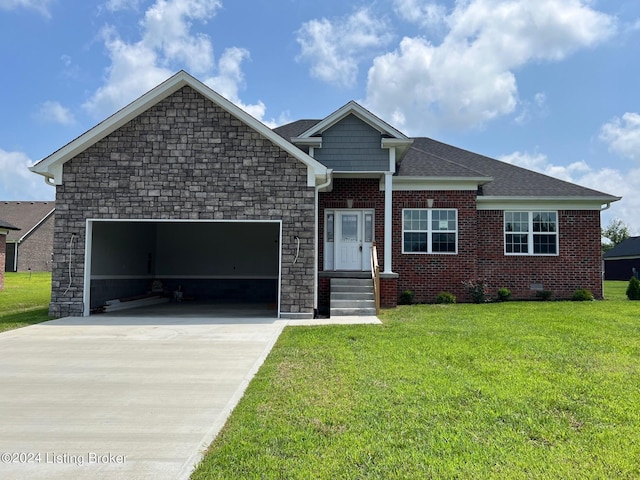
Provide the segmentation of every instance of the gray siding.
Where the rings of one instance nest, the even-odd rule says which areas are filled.
[[[381,133],[354,115],[349,115],[322,133],[322,148],[315,149],[314,158],[329,168],[339,171],[389,171],[389,150],[381,148]]]

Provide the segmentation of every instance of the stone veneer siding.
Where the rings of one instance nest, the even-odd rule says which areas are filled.
[[[315,187],[307,187],[307,167],[302,163],[236,118],[188,87],[184,87],[69,161],[64,166],[63,185],[57,186],[52,288],[51,315],[56,317],[83,314],[84,245],[87,219],[119,219],[282,220],[281,313],[312,315],[314,306],[314,209]],[[296,245],[295,236],[300,237],[300,253],[295,265]],[[71,261],[71,284],[69,288],[69,261]]]

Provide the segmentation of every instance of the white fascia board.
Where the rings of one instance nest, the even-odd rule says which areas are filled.
[[[168,79],[57,151],[30,168],[31,171],[53,179],[56,185],[62,184],[62,165],[69,160],[118,129],[142,113],[185,86],[189,86],[217,105],[255,130],[300,161],[308,167],[308,179],[314,178],[313,182],[309,182],[308,186],[315,186],[315,176],[326,173],[326,167],[277,134],[263,123],[207,86],[184,71],[180,71]]]
[[[381,133],[387,134],[398,139],[409,139],[404,134],[370,112],[353,100],[334,112],[305,132],[299,138],[308,138],[323,132],[325,130],[341,120],[351,113],[373,127]]]
[[[6,229],[0,228],[0,235],[6,235],[4,236],[8,235],[9,231],[10,230]],[[4,268],[4,267],[5,266],[1,267]]]
[[[54,208],[49,212],[39,221],[28,231],[22,236],[20,238],[16,243],[22,243],[26,237],[27,237],[42,224],[55,212],[55,208]]]
[[[479,186],[494,180],[490,177],[393,177],[393,185],[392,187],[394,191],[427,191],[448,190],[471,191],[476,191]]]
[[[541,209],[554,210],[602,210],[602,206],[607,205],[615,201],[619,200],[619,197],[585,197],[512,197],[490,196],[477,196],[477,210],[537,210]]]

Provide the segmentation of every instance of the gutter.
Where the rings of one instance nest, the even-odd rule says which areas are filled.
[[[314,239],[314,249],[315,253],[314,264],[314,318],[316,317],[318,309],[318,268],[319,234],[319,213],[318,209],[319,197],[319,190],[330,186],[333,180],[332,176],[333,170],[327,168],[325,176],[325,182],[316,186],[315,190],[314,223],[315,223],[314,228],[315,232]]]

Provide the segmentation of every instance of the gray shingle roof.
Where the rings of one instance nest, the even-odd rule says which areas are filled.
[[[49,214],[55,207],[55,201],[0,201],[0,218],[18,227],[19,231],[11,231],[7,236],[7,241],[16,241],[26,234]]]
[[[509,197],[576,197],[580,198],[595,197],[601,198],[605,201],[616,201],[617,197],[555,178],[520,167],[424,137],[418,137],[401,160],[396,173],[397,176],[418,177],[491,177],[493,180],[483,186],[480,194],[484,196]],[[317,124],[321,120],[301,120],[273,129],[279,134],[289,141]]]
[[[8,222],[1,219],[0,220],[0,227],[1,229],[14,230],[20,230],[18,229],[20,228],[16,227]]]
[[[631,237],[624,241],[619,244],[604,254],[604,258],[624,257],[633,256],[640,256],[640,236],[635,237]]]

